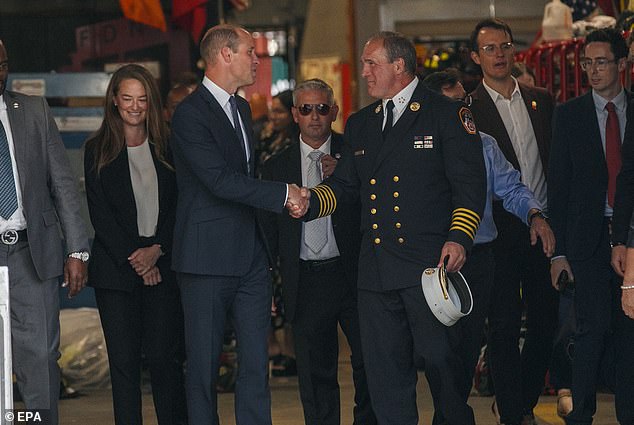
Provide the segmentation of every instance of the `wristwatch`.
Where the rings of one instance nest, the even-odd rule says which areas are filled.
[[[83,262],[88,262],[90,255],[87,251],[79,251],[77,252],[73,252],[68,254],[68,257],[78,259]]]
[[[539,217],[545,220],[547,220],[547,218],[541,210],[536,210],[538,211],[534,212],[529,216],[528,221],[529,226],[531,225],[533,220],[535,217]]]

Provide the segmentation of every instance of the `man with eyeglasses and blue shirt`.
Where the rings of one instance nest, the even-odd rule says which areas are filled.
[[[487,201],[480,226],[477,231],[471,252],[461,271],[469,283],[473,298],[473,308],[470,314],[462,319],[450,329],[458,342],[458,348],[464,367],[464,372],[461,377],[463,398],[467,400],[471,391],[474,372],[478,360],[493,281],[494,261],[492,245],[497,236],[497,230],[493,219],[492,208],[493,200],[501,201],[504,209],[528,225],[532,246],[541,240],[544,252],[548,256],[552,255],[555,245],[555,238],[547,222],[539,213],[543,207],[535,198],[533,194],[520,180],[520,173],[507,161],[494,138],[480,131],[487,174]],[[444,71],[432,73],[423,80],[423,85],[452,99],[465,100],[466,94],[456,69],[449,68]],[[436,410],[432,424],[445,424],[441,413]],[[432,386],[432,393],[437,390]]]
[[[360,227],[360,202],[342,203],[333,215],[310,222],[297,221],[286,214],[264,214],[263,226],[275,261],[279,260],[286,317],[292,324],[298,372],[299,387],[306,425],[340,425],[340,396],[337,376],[338,354],[338,325],[340,325],[350,346],[352,373],[355,389],[354,425],[376,425],[377,421],[371,406],[361,348],[357,302],[357,267],[361,240]],[[299,84],[293,92],[293,118],[301,130],[297,141],[263,164],[262,179],[292,182],[305,187],[314,187],[333,173],[343,147],[343,135],[331,131],[331,125],[337,118],[338,111],[331,86],[319,79],[310,79]]]
[[[620,424],[634,425],[634,321],[626,316],[620,306],[621,294],[631,290],[612,269],[610,262],[615,248],[610,245],[617,176],[621,167],[621,147],[624,139],[631,137],[626,129],[633,96],[622,87],[620,76],[626,69],[627,46],[620,31],[609,28],[594,31],[586,37],[583,58],[580,63],[592,90],[557,107],[555,112],[552,151],[550,156],[548,197],[549,213],[557,244],[551,267],[553,284],[564,270],[575,282],[575,304],[576,326],[572,381],[573,410],[565,419],[568,425],[591,424],[596,410],[596,386],[603,354],[610,334],[616,329],[615,352],[616,385],[614,389],[617,418]]]
[[[496,266],[489,313],[489,333],[488,344],[490,364],[496,393],[496,401],[501,423],[508,425],[535,425],[533,410],[541,393],[551,354],[554,334],[557,324],[558,293],[550,286],[549,262],[540,243],[531,246],[528,228],[520,219],[505,211],[500,201],[495,201],[493,208],[493,215],[498,231],[498,237],[493,245]],[[482,68],[483,80],[471,94],[471,107],[478,129],[494,137],[507,160],[521,173],[522,181],[533,193],[541,205],[546,205],[546,179],[554,102],[552,97],[545,89],[522,86],[511,74],[515,53],[512,32],[507,24],[497,19],[487,19],[477,24],[471,35],[471,59]],[[524,346],[520,354],[519,341],[522,312],[526,306],[527,330]]]

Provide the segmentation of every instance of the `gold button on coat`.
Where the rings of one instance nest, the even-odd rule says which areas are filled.
[[[395,225],[396,228],[399,229],[400,229],[402,225],[401,224],[400,222],[397,222]]]
[[[370,197],[371,200],[376,200],[377,196],[375,194],[371,194]]]
[[[380,238],[375,238],[374,241],[375,244],[380,244],[381,240]]]
[[[378,224],[374,223],[373,225],[372,223],[372,227],[374,230],[378,229]]]
[[[400,210],[399,206],[394,206],[394,211],[397,212]]]
[[[370,178],[370,183],[371,185],[375,185],[376,183],[376,181],[373,177],[371,180]]]
[[[393,179],[394,182],[398,182],[399,180],[399,176],[394,176]]]
[[[376,214],[377,210],[374,208],[373,208],[370,210],[371,214]]]
[[[398,242],[402,244],[403,242],[404,244],[404,238],[398,238]]]
[[[399,196],[399,192],[394,192],[393,194],[394,198],[398,198]]]

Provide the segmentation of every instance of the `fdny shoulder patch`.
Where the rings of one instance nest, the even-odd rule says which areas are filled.
[[[459,117],[464,128],[467,133],[472,135],[476,134],[476,128],[475,121],[473,117],[472,112],[466,107],[461,107],[458,113]]]

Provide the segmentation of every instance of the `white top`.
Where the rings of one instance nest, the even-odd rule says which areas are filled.
[[[521,94],[517,81],[514,77],[515,87],[509,100],[489,86],[483,81],[483,85],[491,97],[498,111],[507,131],[520,166],[521,180],[534,194],[536,199],[543,205],[547,205],[547,186],[536,138],[529,114]]]
[[[27,225],[23,208],[22,195],[19,180],[17,165],[15,157],[15,151],[11,128],[7,112],[7,106],[5,102],[4,95],[0,95],[0,120],[4,128],[7,138],[11,159],[18,203],[18,208],[8,220],[0,217],[0,232],[3,232],[7,230],[21,230],[26,229]]]
[[[592,94],[599,127],[600,134],[603,151],[605,157],[606,143],[606,124],[608,115],[608,111],[605,108],[608,102],[612,102],[615,106],[615,110],[618,118],[620,130],[621,144],[624,142],[625,130],[627,119],[627,101],[625,91],[621,90],[619,94],[609,101],[599,95],[593,90]],[[606,199],[604,215],[610,217],[613,215],[613,209],[608,205],[607,190],[606,192]]]
[[[155,235],[158,221],[159,209],[158,179],[148,140],[147,138],[141,145],[133,147],[128,146],[127,150],[131,181],[134,195],[137,213],[137,224],[140,237],[150,237]]]
[[[328,238],[326,244],[318,253],[314,253],[305,243],[304,231],[305,223],[302,224],[302,231],[300,249],[300,259],[305,260],[326,260],[340,255],[336,241],[332,224],[332,216],[329,215],[316,220],[324,220],[327,225]],[[305,143],[300,134],[301,169],[303,186],[307,186],[307,171],[311,161],[308,155],[315,149]],[[325,154],[330,154],[331,150],[331,135],[320,147],[319,150]]]
[[[418,78],[416,76],[411,82],[391,99],[383,99],[382,102],[382,109],[384,115],[382,129],[385,127],[385,123],[387,119],[387,108],[386,106],[389,100],[392,100],[394,103],[393,116],[393,126],[397,123],[398,119],[402,116],[407,107],[412,96],[417,86],[418,82]]]

